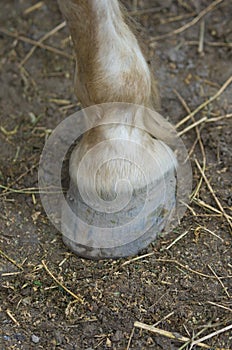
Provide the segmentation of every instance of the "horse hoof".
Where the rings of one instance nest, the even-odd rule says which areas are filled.
[[[62,233],[64,243],[76,254],[83,257],[93,259],[116,258],[134,255],[154,241],[160,233],[166,233],[179,221],[185,211],[186,205],[191,189],[191,168],[186,160],[187,152],[182,142],[171,125],[155,112],[142,106],[123,103],[111,103],[89,107],[66,119],[53,133],[48,140],[42,155],[39,176],[39,186],[51,189],[40,195],[43,205],[50,219]],[[65,198],[62,192],[57,194],[61,182],[60,177],[63,158],[76,138],[78,142],[73,151],[69,163],[70,184]],[[52,188],[57,188],[53,195]],[[85,126],[82,125],[85,118]]]

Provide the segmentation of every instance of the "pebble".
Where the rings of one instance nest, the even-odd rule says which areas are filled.
[[[39,343],[40,339],[39,337],[33,334],[31,337],[32,342],[36,344]]]

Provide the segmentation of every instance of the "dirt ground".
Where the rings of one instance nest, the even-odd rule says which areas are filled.
[[[156,68],[162,100],[161,114],[166,117],[175,125],[191,112],[218,92],[218,98],[202,106],[192,119],[179,126],[178,130],[183,131],[183,140],[191,155],[193,174],[193,195],[187,211],[179,226],[172,232],[160,238],[140,254],[140,258],[136,260],[127,259],[95,261],[84,260],[74,255],[64,246],[61,236],[48,220],[41,204],[37,186],[37,174],[39,158],[46,140],[50,133],[61,121],[79,108],[73,92],[74,59],[68,31],[66,27],[55,30],[45,41],[39,41],[43,37],[63,21],[61,14],[55,1],[40,2],[29,0],[10,0],[0,3],[0,67],[1,71],[0,98],[0,143],[1,147],[0,164],[0,272],[1,276],[0,311],[0,349],[87,349],[165,349],[199,349],[203,347],[191,346],[189,342],[171,339],[171,334],[162,335],[133,326],[136,321],[179,335],[195,340],[210,335],[208,339],[201,341],[211,349],[232,349],[232,332],[223,330],[232,324],[232,274],[230,217],[232,206],[231,183],[232,157],[232,85],[228,80],[232,75],[232,4],[230,0],[220,1],[205,14],[203,10],[216,2],[205,0],[190,1],[174,0],[139,0],[136,12],[129,0],[124,2],[140,25],[138,29],[149,52],[148,59]],[[184,130],[195,121],[199,121],[198,127]],[[199,14],[205,15],[195,23],[191,21]],[[196,164],[196,159],[203,170],[204,178]],[[33,11],[29,11],[34,4],[39,4]],[[42,47],[34,46],[38,41]]]

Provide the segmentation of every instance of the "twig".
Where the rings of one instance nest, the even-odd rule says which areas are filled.
[[[23,273],[23,271],[20,271],[16,272],[9,272],[1,273],[0,277],[1,276],[2,277],[6,277],[18,275]]]
[[[9,188],[10,188],[14,185],[25,176],[31,171],[36,168],[39,164],[39,162],[33,165],[23,173],[16,179],[9,184],[7,188],[2,192],[5,193],[6,193],[8,189]]]
[[[155,261],[160,262],[174,263],[175,264],[188,271],[201,276],[203,277],[210,278],[215,278],[214,276],[205,274],[196,270],[194,270],[184,265],[178,261],[174,259],[155,259]]]
[[[196,345],[200,346],[199,344],[204,341],[213,337],[222,333],[230,330],[231,328],[232,330],[232,324],[230,325],[212,333],[205,336],[197,340],[194,340],[191,345],[193,346]],[[221,350],[223,350],[222,348]]]
[[[0,188],[5,189],[3,190],[9,191],[14,193],[27,194],[33,194],[40,193],[39,188],[35,187],[31,188],[20,189],[16,189],[8,187],[9,186],[0,185]],[[3,195],[5,194],[4,192]]]
[[[163,330],[150,325],[149,325],[139,322],[136,321],[134,324],[134,328],[135,327],[149,331],[160,335],[163,336],[168,337],[166,338],[177,340],[181,342],[191,342],[191,339],[189,338],[176,333]],[[207,345],[199,342],[198,343],[197,345],[203,348],[210,349],[210,346]]]
[[[215,193],[206,176],[199,163],[197,159],[195,159],[195,162],[202,176],[203,177],[206,184],[216,203],[218,207],[222,213],[229,225],[230,229],[232,229],[232,224],[229,217],[222,206]]]
[[[198,141],[199,143],[202,155],[202,160],[205,168],[206,162],[206,156],[203,143],[201,139],[200,131],[197,124],[196,123],[194,116],[191,116],[191,118],[195,124],[196,135],[197,137],[195,142],[194,144],[195,146]],[[174,89],[174,92],[182,104],[186,111],[190,116],[191,112],[191,111],[189,107],[183,97]],[[189,159],[194,150],[193,146],[189,153],[188,157]],[[200,182],[198,183],[201,183],[201,179]]]
[[[198,213],[194,215],[197,217],[205,217],[209,218],[210,217],[220,218],[223,216],[220,214],[208,214]]]
[[[205,175],[206,160],[206,156],[203,144],[200,136],[200,132],[197,126],[197,125],[196,121],[193,125],[194,125],[196,129],[197,139],[199,142],[201,150],[203,161],[203,166],[201,169],[201,178],[196,187],[192,195],[192,200],[195,198],[200,189],[202,182],[203,177],[206,182],[208,187],[213,195],[215,200],[221,211],[226,218],[231,228],[232,226],[232,225],[228,216],[225,212],[208,181]],[[194,116],[203,106],[207,105],[211,100],[211,102],[221,94],[232,81],[232,75],[223,85],[217,92],[215,95],[201,105],[191,113],[188,112],[190,112],[189,108],[184,100],[176,90],[174,90],[175,93],[182,103],[184,107],[189,114],[187,117],[188,119],[190,118],[194,121],[195,121]],[[187,121],[185,117],[184,119],[176,125],[176,127],[180,126],[184,120]],[[188,127],[184,130],[182,132],[186,130],[192,126],[190,124],[190,127]],[[196,161],[199,167],[200,166],[197,160]],[[194,143],[194,147],[195,147],[196,143]],[[191,152],[190,154],[189,152],[189,158],[190,156]],[[191,151],[192,153],[194,148]]]
[[[180,128],[179,127],[190,119],[194,116],[201,110],[207,106],[207,105],[211,103],[221,95],[227,87],[231,84],[232,80],[232,76],[230,76],[216,93],[216,94],[197,107],[196,109],[184,118],[177,124],[176,123],[176,128]]]
[[[205,274],[201,272],[194,270],[184,265],[178,261],[174,259],[155,259],[156,262],[161,262],[165,263],[165,262],[169,263],[173,263],[188,271],[201,276],[203,277],[210,278],[215,278],[214,276]],[[155,252],[150,252],[152,253],[145,254],[141,256],[134,258],[123,263],[120,267],[124,267],[124,266],[129,264],[132,262],[140,260],[150,256],[155,255]]]
[[[15,324],[19,327],[20,327],[20,324],[19,323],[13,315],[9,309],[7,309],[6,312],[7,314]]]
[[[195,197],[196,199],[196,197],[198,194],[202,185],[203,179],[202,175],[198,183],[197,184],[195,189],[191,195],[190,202],[192,202]],[[206,160],[207,159],[203,158],[203,165],[202,167],[204,173],[206,169]]]
[[[120,267],[123,267],[131,263],[145,258],[150,256],[154,255],[154,252],[150,252],[152,253],[145,254],[131,259],[123,263]]]
[[[9,261],[14,265],[21,270],[23,270],[22,266],[17,263],[16,261],[11,258],[1,250],[0,251],[0,255]]]
[[[56,48],[43,44],[24,36],[17,34],[19,33],[9,31],[4,28],[0,27],[0,32],[11,37],[16,38],[16,39],[30,44],[41,48],[64,57],[74,60],[74,57]]]
[[[63,106],[64,105],[70,105],[70,100],[63,99],[51,98],[50,97],[49,102],[55,103],[55,104]]]
[[[154,44],[155,46],[155,41],[170,37],[174,35],[182,33],[184,31],[194,25],[203,17],[208,13],[216,8],[217,4],[218,5],[225,0],[215,0],[208,6],[204,9],[195,17],[189,22],[182,26],[176,29],[175,30],[159,36],[153,37],[150,43],[152,47]]]
[[[198,230],[203,230],[211,234],[215,237],[219,239],[223,242],[225,241],[219,236],[212,231],[206,228],[207,227],[200,226],[196,228],[195,231],[196,232],[200,231]]]
[[[182,350],[184,349],[189,345],[190,345],[189,350],[193,349],[192,348],[191,344],[194,339],[195,338],[204,332],[207,328],[204,327],[204,328],[200,330],[197,334],[192,337],[192,339],[181,346],[178,350]],[[189,336],[190,338],[190,336],[189,332],[187,332]]]
[[[184,19],[192,17],[196,14],[195,12],[191,12],[191,13],[184,14],[172,17],[173,16],[165,18],[161,18],[160,21],[161,24],[165,24],[175,22],[180,21]]]
[[[135,328],[133,326],[133,328],[130,335],[126,350],[129,350],[130,346],[134,333]]]
[[[196,125],[196,121],[193,114],[192,116],[191,114],[191,110],[190,109],[183,97],[175,90],[174,91],[175,93],[185,109],[188,114],[191,115],[191,118],[193,120],[195,128],[197,138],[196,139],[193,146],[188,155],[188,159],[190,158],[192,154],[197,143],[198,141],[199,143],[202,156],[203,168],[205,171],[206,163],[206,155],[203,143],[201,137],[200,131],[197,124]],[[194,197],[196,196],[200,189],[202,184],[202,177],[201,177],[194,191]],[[186,127],[185,131],[187,129]]]
[[[167,248],[166,246],[166,250],[168,250],[169,249],[181,239],[189,232],[187,231],[184,232],[179,236],[169,245],[168,246]]]
[[[193,9],[192,5],[191,7],[191,2],[183,0],[177,0],[178,6],[183,7],[184,9],[188,11],[192,11]]]
[[[230,47],[228,48],[232,47],[232,42],[215,42],[207,41],[203,43],[207,44],[206,45],[214,47]],[[198,46],[199,44],[199,42],[197,41],[188,41],[184,42],[184,45],[194,45]]]
[[[66,26],[66,22],[65,21],[61,23],[54,28],[43,36],[40,40],[37,41],[37,43],[41,44],[43,42],[53,35]],[[23,66],[28,60],[32,55],[38,46],[36,45],[34,45],[21,62],[20,65],[21,66]]]
[[[232,118],[232,113],[228,114],[222,116],[209,118],[206,120],[206,123],[215,122],[226,119]]]
[[[208,266],[209,268],[216,278],[221,285],[228,298],[230,298],[230,294],[228,293],[227,289],[224,285],[220,278],[218,277],[216,273],[210,265],[208,263]]]
[[[195,196],[192,200],[193,202],[201,207],[208,209],[218,214],[220,214],[220,216],[223,216],[223,213],[221,211],[206,203],[202,200],[198,198],[195,198]],[[232,217],[231,216],[227,214],[228,217],[231,221],[232,219]]]
[[[80,106],[80,103],[75,103],[77,104],[71,104],[63,106],[58,109],[61,111],[65,111],[73,108],[76,107]]]
[[[199,39],[198,52],[199,54],[203,54],[204,40],[205,26],[205,22],[203,19],[200,24],[200,34]]]
[[[232,312],[232,309],[223,305],[213,302],[209,301],[207,301],[207,303],[212,305],[215,306],[222,308],[231,312]]]
[[[232,43],[230,42],[206,42],[207,45],[215,47],[232,47]]]
[[[153,327],[158,327],[156,326],[170,317],[174,314],[174,311],[172,311],[172,312],[165,316],[160,320],[158,321],[154,324],[153,323]]]
[[[200,119],[201,120],[196,121],[192,124],[187,127],[178,133],[179,138],[181,136],[192,129],[201,124],[207,120],[207,117],[204,117]]]
[[[3,126],[0,126],[0,131],[6,136],[11,136],[16,134],[18,130],[19,126],[17,124],[14,129],[9,131],[10,130],[6,130]]]
[[[187,207],[191,212],[193,215],[194,216],[200,215],[198,214],[197,214],[193,208],[187,204],[185,203],[181,200],[180,199],[180,203]]]
[[[42,260],[42,264],[44,268],[46,271],[55,282],[63,289],[69,294],[76,300],[82,304],[86,303],[85,302],[83,298],[75,294],[63,285],[52,273],[48,268],[44,260]]]
[[[39,9],[43,6],[44,2],[42,1],[40,1],[35,4],[31,6],[24,11],[24,15],[27,15],[32,12]]]
[[[12,181],[5,190],[2,190],[4,191],[0,194],[0,198],[2,195],[6,195],[8,191],[8,188],[11,188],[13,186],[20,180],[25,176],[31,171],[36,168],[39,164],[40,163],[35,163],[37,164],[34,164],[22,174],[18,176],[16,180]]]
[[[1,193],[0,196],[5,196],[6,194],[8,191],[13,193],[26,194],[30,194],[28,195],[35,194],[55,194],[62,193],[62,191],[55,191],[55,188],[52,192],[50,189],[52,188],[47,187],[41,188],[41,189],[37,187],[28,188],[20,189],[16,189],[8,187],[9,186],[0,185],[0,189],[1,188],[7,191],[7,192]]]

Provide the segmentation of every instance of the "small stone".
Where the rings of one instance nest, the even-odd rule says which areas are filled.
[[[109,349],[112,345],[112,343],[110,339],[108,337],[106,340],[106,345]]]
[[[41,338],[33,334],[31,338],[32,342],[36,344],[39,343],[40,339]]]

